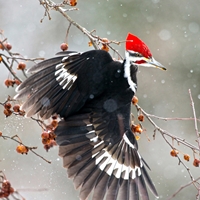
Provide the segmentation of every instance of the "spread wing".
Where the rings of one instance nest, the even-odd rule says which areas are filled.
[[[86,112],[85,108],[80,111],[79,115],[74,115],[65,120],[61,121],[55,133],[57,135],[56,140],[59,145],[59,154],[63,159],[64,166],[67,170],[69,178],[72,178],[76,189],[79,188],[80,192],[80,199],[85,200],[91,192],[93,195],[92,200],[113,200],[117,199],[122,200],[139,200],[140,197],[143,200],[149,200],[146,183],[155,196],[158,196],[155,188],[145,168],[145,163],[144,161],[138,152],[137,143],[134,136],[129,127],[129,122],[130,104],[128,104],[124,107],[117,108],[113,113],[108,112],[103,108],[98,110],[92,109],[91,112]]]
[[[56,113],[65,118],[71,114],[78,111],[85,103],[89,99],[94,98],[103,92],[105,88],[105,82],[102,75],[107,69],[101,67],[104,66],[104,62],[108,63],[113,61],[111,57],[108,53],[104,51],[100,51],[100,56],[104,58],[102,61],[95,50],[81,54],[74,52],[64,52],[54,58],[46,60],[32,67],[28,72],[35,73],[27,79],[21,84],[20,84],[16,90],[18,94],[15,97],[15,99],[21,99],[27,96],[26,102],[23,104],[22,109],[26,110],[26,116],[29,117],[33,115],[38,113],[43,119],[48,119],[52,114]]]

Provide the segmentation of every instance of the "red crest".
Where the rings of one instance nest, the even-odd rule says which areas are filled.
[[[152,55],[149,49],[145,43],[140,39],[136,36],[130,33],[128,33],[126,40],[126,50],[133,50],[131,51],[137,52],[141,54],[145,57],[148,58],[152,57]]]

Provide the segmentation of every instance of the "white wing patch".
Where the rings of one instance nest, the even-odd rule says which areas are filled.
[[[106,149],[104,149],[101,151],[96,153],[91,157],[94,158],[95,158],[95,164],[98,165],[99,165],[99,169],[102,171],[105,171],[110,177],[113,173],[115,169],[116,171],[116,173],[114,175],[118,180],[121,176],[123,172],[124,174],[123,179],[127,180],[130,178],[135,179],[136,177],[141,175],[141,169],[139,168],[143,167],[143,163],[141,162],[140,161],[140,166],[135,166],[135,168],[130,167],[132,166],[127,166],[124,164],[119,163],[118,160],[114,159],[111,154],[106,151]],[[128,144],[127,147],[128,148],[136,149],[135,148],[134,146],[129,140],[125,133],[123,139],[121,142],[121,143]],[[95,145],[94,148],[95,148],[104,142],[102,141],[101,140],[100,144]],[[105,169],[109,164],[110,166],[106,171]],[[95,137],[89,140],[91,140],[92,141],[97,138]],[[138,152],[137,152],[140,159],[141,159],[141,157]],[[131,172],[132,172],[132,176],[130,177]]]
[[[104,171],[104,170],[107,165],[111,164],[108,170],[105,171],[110,177],[112,175],[114,170],[117,169],[117,171],[115,175],[115,177],[119,179],[120,178],[122,173],[125,171],[124,179],[127,180],[129,179],[129,176],[132,171],[132,177],[130,178],[135,179],[136,177],[136,170],[137,172],[137,176],[140,176],[141,174],[141,172],[140,167],[136,166],[134,169],[129,166],[123,165],[125,164],[120,164],[117,160],[113,159],[111,155],[106,151],[101,155],[101,156],[96,159],[95,164],[98,165],[98,163],[100,166],[99,165],[100,170]],[[105,158],[106,158],[104,162],[100,164],[99,163],[104,159]]]
[[[56,79],[62,87],[63,89],[67,89],[69,90],[72,86],[75,81],[76,81],[77,77],[76,75],[72,74],[71,74],[66,70],[68,69],[65,69],[63,64],[62,63],[56,66],[56,68],[55,76],[57,76],[57,78]]]

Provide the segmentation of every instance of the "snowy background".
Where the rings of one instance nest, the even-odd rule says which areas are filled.
[[[196,109],[197,118],[200,117],[200,21],[199,13],[200,9],[200,0],[170,0],[166,1],[160,0],[79,0],[77,7],[81,10],[68,13],[74,20],[90,31],[95,29],[100,37],[107,37],[108,39],[120,41],[124,40],[128,32],[138,35],[150,48],[155,59],[162,63],[168,69],[166,72],[154,69],[140,68],[138,75],[138,91],[139,105],[149,113],[164,117],[193,117],[188,90],[191,89]],[[41,130],[38,125],[31,120],[14,117],[5,118],[3,114],[3,108],[0,107],[0,130],[5,135],[11,136],[16,134],[20,136],[25,144],[29,146],[38,146],[38,153],[53,163],[49,164],[29,152],[28,156],[15,153],[16,142],[0,140],[0,170],[4,171],[7,177],[15,188],[24,190],[18,191],[28,200],[78,200],[78,192],[74,190],[72,181],[67,178],[66,171],[62,167],[62,161],[57,154],[59,149],[55,148],[46,153],[41,143]],[[64,41],[68,23],[58,12],[52,11],[50,21],[46,18],[40,23],[44,13],[43,7],[39,5],[39,1],[15,0],[0,1],[0,26],[8,40],[12,44],[14,52],[18,52],[27,57],[51,57],[60,50],[60,44]],[[188,183],[190,179],[186,169],[178,164],[178,159],[169,156],[170,148],[157,132],[156,140],[152,140],[153,128],[146,120],[144,125],[151,140],[149,143],[144,134],[139,141],[139,148],[140,152],[153,171],[149,172],[155,184],[161,199],[166,199],[170,196],[182,185]],[[195,137],[194,123],[190,121],[167,121],[155,120],[160,127],[176,135],[194,143]],[[91,49],[88,45],[88,38],[72,26],[68,40],[70,50],[85,51]],[[9,94],[14,97],[14,89],[5,87],[3,83],[9,74],[4,65],[0,64],[1,71],[0,76],[0,102],[4,101]],[[188,187],[173,199],[190,200],[195,199],[196,191],[193,187]],[[194,168],[191,161],[186,163],[195,177],[199,176],[199,168]],[[180,150],[184,153],[188,153],[192,156],[192,150],[179,146]],[[115,47],[124,55],[124,44]],[[48,191],[33,191],[38,189],[45,189]],[[132,112],[136,114],[135,108]]]

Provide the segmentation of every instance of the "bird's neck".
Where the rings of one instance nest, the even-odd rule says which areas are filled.
[[[138,68],[136,67],[138,66],[133,66],[131,63],[128,53],[129,52],[125,52],[125,57],[126,57],[124,61],[124,77],[127,78],[128,83],[132,91],[135,93],[137,89],[137,84],[136,75],[137,69],[136,70],[132,70],[132,68]],[[133,73],[135,74],[132,74]]]

